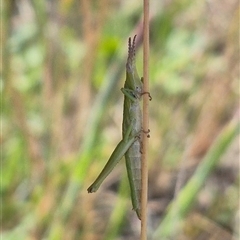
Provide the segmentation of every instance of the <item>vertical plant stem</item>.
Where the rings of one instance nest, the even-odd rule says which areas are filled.
[[[143,134],[143,142],[142,165],[142,183],[141,206],[141,240],[146,240],[147,238],[147,203],[148,181],[148,176],[147,155],[147,151],[148,139],[147,134]],[[149,0],[144,0],[144,18],[143,23],[144,21],[143,28],[143,67],[144,77],[143,88],[143,92],[149,92],[148,81],[149,76],[148,78],[149,73],[148,73],[149,43]],[[143,130],[146,131],[148,130],[149,121],[148,112],[148,107],[149,97],[146,93],[143,96]]]

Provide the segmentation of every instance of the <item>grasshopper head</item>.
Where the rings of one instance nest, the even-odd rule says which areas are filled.
[[[136,34],[133,39],[133,41],[132,42],[130,37],[128,43],[128,57],[126,65],[126,81],[124,87],[136,91],[136,93],[138,93],[139,97],[142,92],[142,82],[138,75],[136,68],[135,61],[135,44]]]

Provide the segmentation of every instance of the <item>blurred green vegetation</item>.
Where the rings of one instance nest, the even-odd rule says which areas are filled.
[[[79,0],[44,1],[30,0],[11,0],[2,3],[1,13],[2,17],[1,112],[1,143],[2,147],[1,162],[1,194],[2,210],[1,229],[3,239],[139,239],[140,223],[132,210],[124,163],[120,163],[96,194],[87,194],[86,190],[102,168],[121,137],[122,110],[123,98],[120,89],[124,83],[128,36],[138,34],[137,69],[142,76],[142,8],[138,1],[108,0],[99,1]],[[238,224],[239,198],[239,148],[238,144],[239,112],[239,44],[238,40],[239,6],[236,0],[218,2],[181,0],[165,1],[151,0],[150,5],[150,91],[153,99],[150,103],[150,122],[151,136],[149,144],[149,240],[153,233],[156,239],[170,239],[171,235],[176,239],[232,239],[239,236]]]

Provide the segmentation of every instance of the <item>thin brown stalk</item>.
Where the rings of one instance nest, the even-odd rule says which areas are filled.
[[[141,240],[146,240],[147,238],[147,203],[148,181],[148,171],[147,156],[148,138],[147,134],[143,134],[143,143],[142,166],[142,184],[141,207]],[[149,92],[149,65],[148,61],[149,57],[149,0],[144,0],[144,9],[143,32],[143,70],[144,74],[143,92]],[[149,97],[146,93],[143,96],[143,130],[146,131],[148,130],[149,122],[148,109]]]
[[[83,0],[80,5],[83,22],[82,24],[83,30],[83,40],[86,45],[87,52],[81,64],[81,81],[80,81],[77,89],[78,103],[78,108],[76,118],[76,131],[72,134],[75,134],[75,142],[78,143],[85,133],[84,129],[87,122],[89,118],[89,111],[92,97],[91,84],[94,66],[94,62],[93,59],[95,59],[97,54],[97,48],[101,34],[101,31],[104,25],[106,18],[107,14],[106,10],[107,2],[106,0],[100,1],[97,7],[99,9],[98,13],[95,13],[94,8],[94,1]],[[79,145],[76,145],[77,150],[78,149]],[[81,92],[81,94],[78,93]]]

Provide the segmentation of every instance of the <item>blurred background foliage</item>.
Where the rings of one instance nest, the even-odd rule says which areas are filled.
[[[142,3],[136,0],[98,0],[50,0],[46,1],[30,0],[8,0],[1,3],[2,28],[1,41],[2,50],[1,79],[1,130],[2,159],[1,170],[1,228],[3,239],[132,239],[139,239],[140,223],[131,209],[129,189],[123,160],[95,194],[87,194],[86,190],[102,168],[121,137],[121,129],[123,96],[120,90],[124,83],[128,36],[138,35],[137,68],[142,76]],[[149,239],[235,239],[239,236],[239,138],[237,134],[239,115],[239,4],[237,0],[205,1],[176,0],[166,1],[151,0],[150,5],[150,91],[153,99],[150,103],[150,122],[151,136],[149,144],[149,200],[148,209]],[[173,201],[177,203],[174,209]]]

